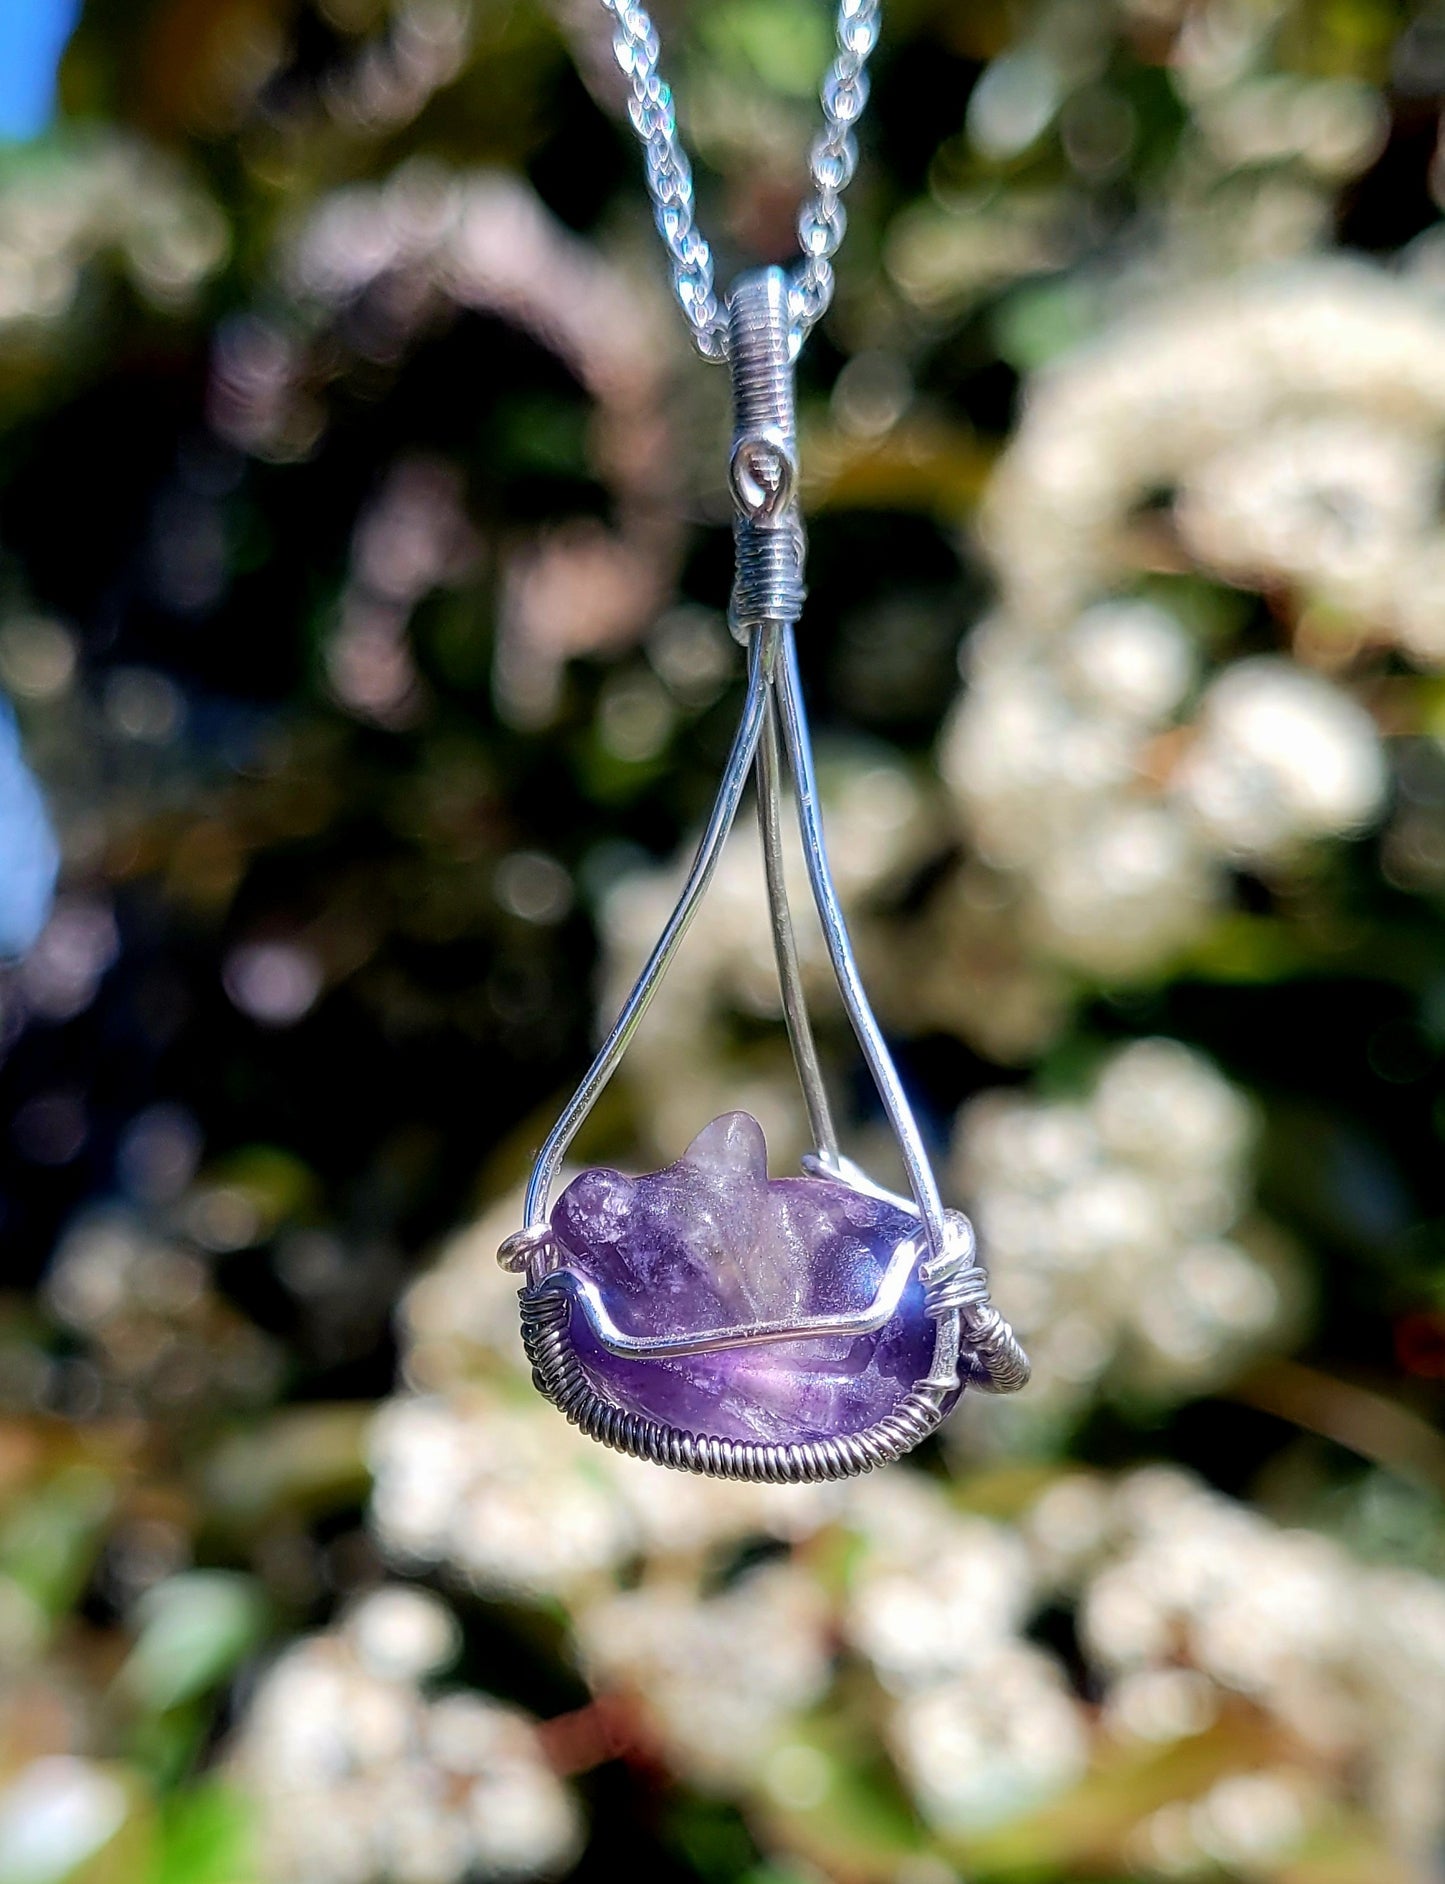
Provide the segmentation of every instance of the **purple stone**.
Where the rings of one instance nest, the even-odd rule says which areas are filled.
[[[612,1322],[627,1336],[676,1336],[869,1308],[900,1244],[917,1234],[917,1218],[839,1181],[809,1177],[769,1180],[762,1128],[747,1113],[735,1112],[713,1120],[672,1167],[634,1179],[609,1168],[586,1171],[566,1189],[551,1214],[559,1266],[596,1284]],[[886,1416],[930,1368],[935,1334],[917,1275],[910,1277],[892,1320],[876,1333],[782,1341],[683,1356],[637,1358],[613,1355],[600,1343],[580,1303],[572,1308],[570,1332],[576,1352],[598,1393],[625,1409],[698,1434],[756,1442],[802,1441],[856,1433]]]

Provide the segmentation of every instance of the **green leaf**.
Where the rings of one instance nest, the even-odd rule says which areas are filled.
[[[700,25],[710,55],[741,75],[755,74],[779,93],[800,99],[811,99],[830,55],[828,24],[821,10],[798,0],[729,0],[704,12]]]
[[[59,1616],[76,1600],[89,1574],[103,1530],[113,1508],[114,1489],[109,1479],[93,1466],[77,1465],[64,1469],[25,1500],[17,1503],[0,1522],[0,1569],[50,1616]]]
[[[1097,297],[1075,281],[1064,277],[1023,284],[1006,295],[994,311],[992,322],[994,340],[1000,357],[1021,372],[1034,372],[1058,356],[1072,350],[1090,335],[1098,323]]]
[[[234,1790],[213,1780],[174,1796],[168,1803],[162,1819],[156,1854],[147,1884],[242,1884],[253,1876],[251,1819],[246,1800]]]
[[[201,1570],[170,1577],[147,1592],[138,1607],[140,1634],[117,1678],[117,1688],[144,1711],[165,1712],[214,1688],[263,1637],[267,1611],[258,1587],[250,1578],[234,1572]]]

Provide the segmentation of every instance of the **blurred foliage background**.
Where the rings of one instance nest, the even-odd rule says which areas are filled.
[[[666,910],[732,731],[726,375],[691,358],[666,289],[597,0],[6,0],[0,31],[0,1028],[0,1884],[453,1884],[464,1878],[635,1876],[691,1884],[1028,1884],[1136,1878],[1411,1884],[1445,1875],[1445,1195],[1445,524],[1444,9],[1382,0],[889,0],[836,304],[801,366],[812,596],[802,638],[837,860],[877,1001],[956,1201],[978,1216],[999,1300],[1035,1353],[1036,1385],[1015,1404],[966,1405],[923,1456],[852,1487],[775,1491],[673,1479],[590,1448],[530,1391],[494,1246],[517,1223],[524,1168]],[[748,1106],[785,1170],[804,1147],[769,970],[754,839],[745,830],[585,1149],[642,1168],[675,1154],[716,1110]],[[682,0],[658,8],[708,227],[730,267],[787,256],[832,24],[826,0]],[[834,1017],[824,1039],[854,1146],[888,1175],[886,1134]]]

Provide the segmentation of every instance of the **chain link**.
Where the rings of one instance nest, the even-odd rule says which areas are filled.
[[[715,292],[713,252],[694,220],[695,193],[691,165],[679,135],[672,92],[658,70],[660,44],[656,28],[641,0],[600,0],[615,22],[612,48],[630,88],[629,119],[645,153],[646,178],[658,229],[670,258],[674,289],[700,353],[709,360],[725,360],[728,353],[728,324]],[[853,130],[868,99],[867,61],[877,42],[881,0],[838,0],[836,27],[837,52],[820,88],[824,122],[811,147],[809,168],[814,192],[799,214],[798,229],[802,257],[789,276],[789,312],[796,346],[826,311],[834,293],[833,261],[847,228],[841,197],[856,169],[858,152]]]

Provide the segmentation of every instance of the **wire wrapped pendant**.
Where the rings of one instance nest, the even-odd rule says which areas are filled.
[[[498,1252],[503,1266],[522,1274],[521,1323],[536,1386],[578,1427],[604,1444],[667,1466],[736,1479],[787,1482],[845,1477],[898,1458],[937,1428],[966,1386],[1007,1393],[1026,1384],[1029,1362],[989,1297],[968,1219],[945,1209],[913,1115],[862,986],[828,863],[793,631],[803,608],[805,542],[798,499],[793,370],[796,348],[784,272],[772,267],[742,276],[728,301],[728,338],[736,417],[730,474],[735,513],[736,579],[729,618],[749,657],[744,706],[713,809],[677,904],[622,1011],[537,1158],[526,1194],[526,1224]],[[673,1167],[635,1179],[607,1169],[584,1172],[550,1208],[561,1159],[619,1062],[707,889],[753,773],[782,1004],[814,1145],[802,1178],[769,1180],[761,1129],[740,1112],[712,1122]],[[781,806],[785,757],[814,902],[844,1005],[900,1148],[911,1196],[882,1191],[840,1153],[803,992],[784,875]]]

